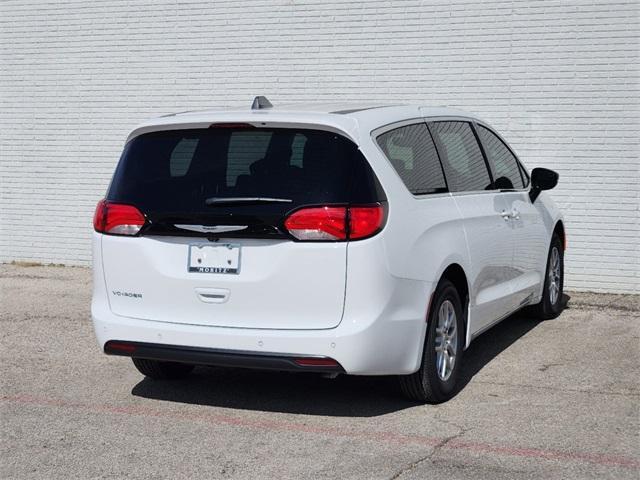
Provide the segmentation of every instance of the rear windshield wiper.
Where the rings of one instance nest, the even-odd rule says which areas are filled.
[[[227,205],[234,204],[249,204],[272,203],[290,203],[294,200],[283,198],[259,197],[212,197],[205,200],[205,204],[208,206]]]

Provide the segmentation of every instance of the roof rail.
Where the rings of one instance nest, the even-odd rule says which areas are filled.
[[[272,108],[273,106],[269,100],[264,96],[256,96],[253,101],[251,108],[252,110],[256,110]]]

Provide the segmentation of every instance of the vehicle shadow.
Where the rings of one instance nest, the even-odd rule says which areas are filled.
[[[458,393],[463,390],[476,374],[496,357],[523,336],[540,324],[541,320],[530,316],[525,310],[513,314],[475,339],[465,352],[463,364],[458,382]],[[562,300],[562,310],[569,308],[570,295],[563,294]]]
[[[263,371],[224,368],[198,367],[186,380],[156,381],[145,378],[132,388],[132,395],[151,399],[198,405],[257,411],[340,417],[374,417],[413,407],[418,404],[402,398],[396,377],[363,377],[342,375],[334,379],[328,379],[316,374]],[[459,383],[459,391],[463,389],[481,369],[507,348],[538,325],[540,321],[519,313],[508,318],[476,339],[465,353],[464,363]]]

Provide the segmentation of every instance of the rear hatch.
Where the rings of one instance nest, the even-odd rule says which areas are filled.
[[[367,162],[353,143],[340,135],[326,131],[297,128],[256,128],[249,125],[215,125],[211,128],[152,132],[134,138],[126,146],[106,197],[106,204],[135,207],[144,217],[140,231],[131,236],[126,228],[112,230],[120,235],[103,235],[102,252],[104,271],[112,312],[122,316],[166,322],[244,328],[283,329],[324,329],[336,327],[341,321],[344,302],[348,242],[330,237],[306,237],[316,241],[299,241],[284,224],[293,214],[311,206],[326,208],[384,203],[384,195]],[[308,233],[301,225],[302,236]]]

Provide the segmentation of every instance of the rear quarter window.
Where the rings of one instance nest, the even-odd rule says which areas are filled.
[[[393,129],[378,136],[376,141],[410,192],[415,195],[446,192],[447,188],[437,151],[428,129],[424,123],[419,123]]]

